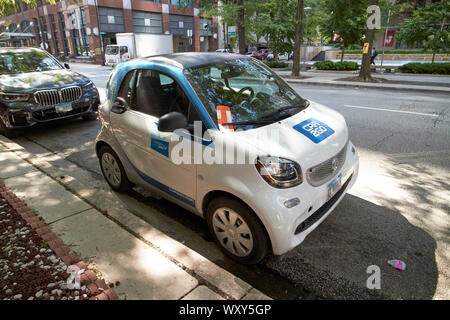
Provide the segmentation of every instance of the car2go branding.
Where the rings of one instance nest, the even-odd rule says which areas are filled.
[[[312,141],[317,144],[324,140],[335,133],[335,131],[320,121],[314,118],[311,118],[295,126],[293,128],[307,137]]]

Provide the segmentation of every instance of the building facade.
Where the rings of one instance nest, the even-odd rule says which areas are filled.
[[[209,19],[200,15],[200,10],[189,1],[183,0],[81,0],[77,3],[70,0],[57,0],[56,4],[52,5],[39,0],[37,8],[32,8],[22,1],[18,1],[18,7],[15,13],[0,19],[0,32],[11,35],[7,45],[20,46],[38,46],[46,49],[51,53],[61,59],[83,59],[102,64],[102,48],[109,44],[116,44],[116,33],[130,33],[173,34],[174,52],[199,51],[215,51],[218,47],[218,34],[215,19]]]

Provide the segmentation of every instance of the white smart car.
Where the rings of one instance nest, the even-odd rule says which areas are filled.
[[[96,142],[96,149],[102,171],[109,185],[117,191],[125,191],[134,185],[150,189],[196,214],[204,217],[214,238],[225,253],[239,262],[249,264],[259,262],[269,251],[279,256],[296,247],[331,213],[357,179],[359,163],[356,149],[350,141],[346,122],[340,114],[326,107],[304,99],[283,80],[263,64],[252,58],[239,55],[212,53],[181,53],[133,60],[118,65],[111,75],[107,86],[107,100],[100,108],[101,129]]]

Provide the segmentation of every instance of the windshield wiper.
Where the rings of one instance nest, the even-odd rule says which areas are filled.
[[[265,116],[261,117],[261,119],[270,119],[274,117],[279,115],[282,117],[284,117],[283,113],[290,110],[295,109],[302,109],[307,108],[310,104],[311,103],[307,100],[304,100],[304,103],[302,104],[296,104],[284,107],[281,108]],[[278,119],[281,117],[277,118]]]
[[[264,120],[249,120],[247,121],[235,122],[220,124],[224,126],[230,125],[237,126],[253,125],[266,124],[272,124],[273,122],[274,121]]]

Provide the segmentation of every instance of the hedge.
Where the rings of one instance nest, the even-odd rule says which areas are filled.
[[[328,70],[345,71],[349,71],[358,70],[359,68],[358,63],[354,62],[346,61],[342,62],[324,61],[319,61],[321,62],[317,62],[313,65],[319,70]]]
[[[432,54],[434,50],[426,50],[422,49],[414,50],[391,49],[389,49],[384,51],[385,54]],[[362,49],[350,49],[352,50],[347,50],[346,49],[345,54],[362,54]],[[440,50],[439,49],[438,54],[449,54],[450,50]],[[377,49],[377,50],[380,56],[382,53],[382,49]]]
[[[425,74],[442,74],[449,75],[450,73],[450,63],[408,63],[398,68],[404,73]]]
[[[273,68],[284,68],[288,67],[288,64],[284,62],[274,61],[266,61],[264,62],[268,67]]]

